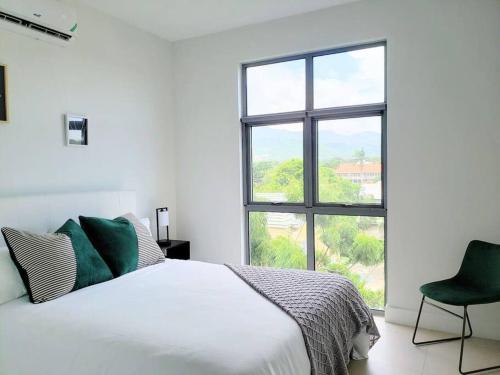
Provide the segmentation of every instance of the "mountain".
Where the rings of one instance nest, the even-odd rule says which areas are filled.
[[[252,150],[255,160],[270,160],[281,161],[293,158],[302,157],[302,133],[272,128],[260,128],[258,132],[253,132],[252,137]],[[353,154],[356,150],[363,149],[367,157],[380,157],[381,143],[381,137],[379,133],[371,132],[360,133],[353,135],[342,135],[331,132],[322,132],[318,140],[318,148],[320,160],[327,160],[335,158],[348,159],[352,158]]]

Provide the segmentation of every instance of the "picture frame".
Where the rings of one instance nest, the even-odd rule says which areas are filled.
[[[86,116],[77,114],[67,113],[65,116],[66,140],[66,146],[71,147],[87,147],[89,143],[88,130],[88,120]]]
[[[0,63],[0,124],[8,123],[9,119],[8,107],[7,78],[8,80],[7,73],[7,66]]]

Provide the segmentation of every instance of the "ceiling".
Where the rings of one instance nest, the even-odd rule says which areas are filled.
[[[345,3],[352,2],[357,0],[78,0],[81,4],[89,6],[120,19],[141,29],[145,30],[171,41],[175,41],[231,29],[239,27],[317,10]]]

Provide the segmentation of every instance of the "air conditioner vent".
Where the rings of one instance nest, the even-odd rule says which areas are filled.
[[[28,20],[23,19],[0,11],[0,20],[2,20],[19,25],[38,32],[58,38],[63,40],[68,41],[72,38],[72,36],[41,25]]]
[[[22,24],[21,20],[9,15],[5,14],[1,12],[0,13],[0,19],[2,19],[9,22],[16,24]]]

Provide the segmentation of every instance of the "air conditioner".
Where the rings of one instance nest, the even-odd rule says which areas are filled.
[[[67,45],[72,40],[76,34],[77,24],[76,10],[72,7],[57,0],[0,0],[0,28],[30,36],[36,39],[42,40],[60,45]]]

